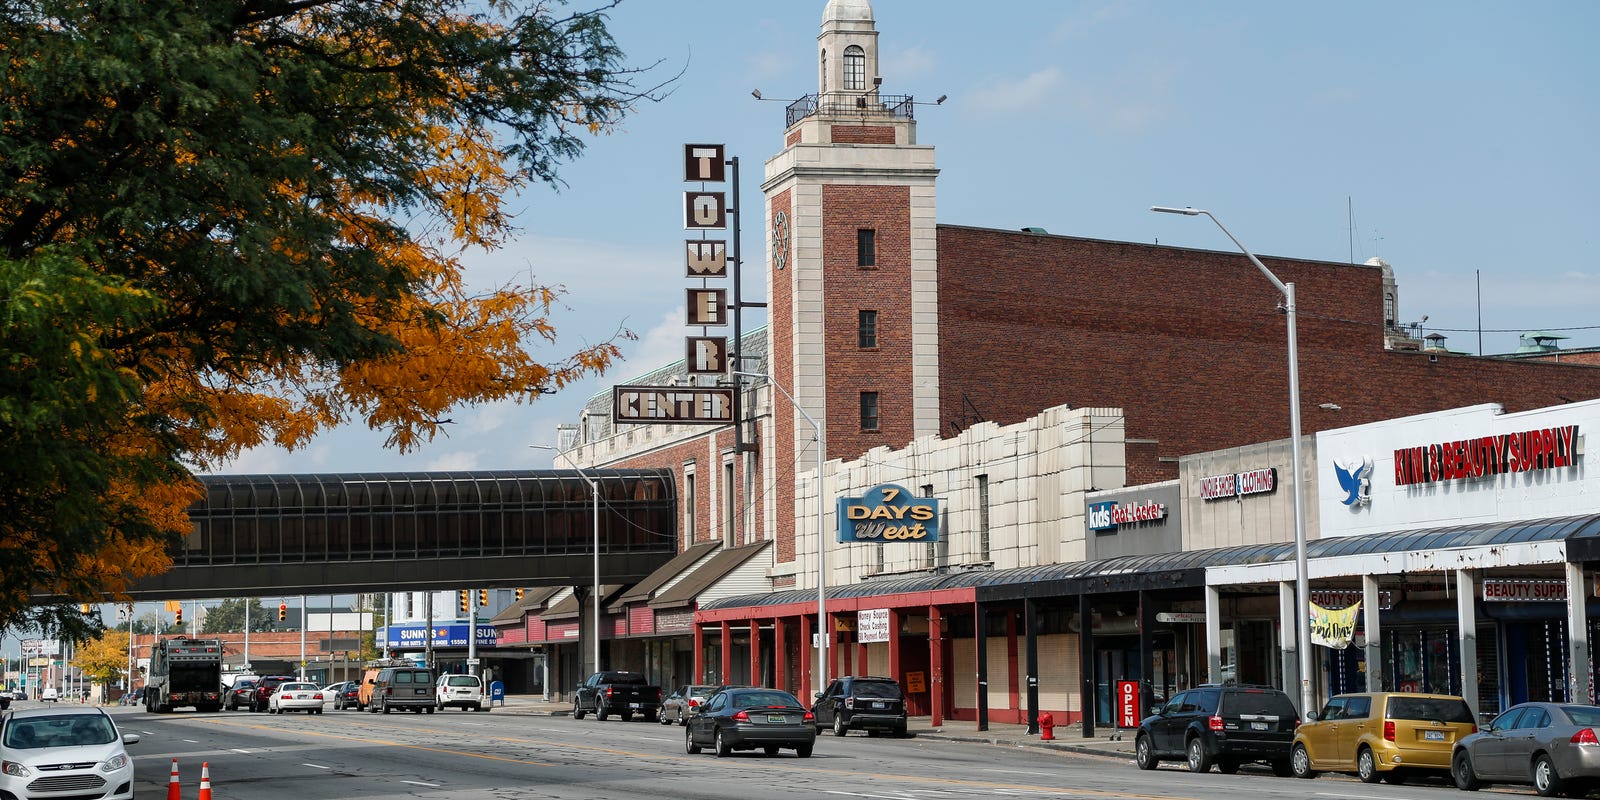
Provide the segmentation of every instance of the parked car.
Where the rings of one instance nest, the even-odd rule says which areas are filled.
[[[810,757],[813,751],[816,734],[812,712],[806,710],[794,696],[782,690],[763,688],[737,688],[723,690],[711,695],[685,725],[685,749],[688,754],[699,754],[705,746],[713,747],[717,757],[727,757],[737,750],[761,749],[767,756],[776,755],[782,749],[793,749],[800,758]]]
[[[250,706],[251,696],[258,679],[242,677],[236,679],[226,694],[224,704],[227,710],[236,710],[242,706]]]
[[[1162,760],[1183,759],[1192,772],[1207,772],[1214,763],[1222,773],[1233,774],[1246,762],[1266,762],[1279,777],[1291,775],[1290,751],[1299,718],[1289,695],[1274,687],[1241,685],[1203,685],[1178,694],[1141,721],[1135,736],[1135,763],[1143,770],[1155,769]]]
[[[850,676],[836,679],[822,692],[816,695],[812,710],[817,730],[830,726],[835,736],[846,736],[850,730],[865,730],[870,737],[886,732],[898,737],[905,737],[907,728],[907,715],[903,690],[893,678],[866,676]]]
[[[1460,696],[1407,693],[1362,693],[1336,696],[1296,732],[1290,759],[1295,776],[1313,779],[1319,771],[1355,772],[1363,782],[1372,783],[1382,780],[1397,784],[1416,771],[1449,771],[1454,744],[1477,730],[1471,710]]]
[[[0,762],[5,766],[0,772],[0,797],[48,797],[67,792],[76,797],[86,794],[111,800],[131,800],[134,796],[134,769],[124,745],[138,743],[138,734],[120,732],[109,715],[94,707],[50,707],[14,711],[0,720]]]
[[[347,708],[361,709],[359,694],[360,684],[355,681],[344,681],[323,688],[323,692],[331,702],[335,711]]]
[[[1600,706],[1561,703],[1531,702],[1515,706],[1500,715],[1484,730],[1466,737],[1455,744],[1450,771],[1458,788],[1473,792],[1492,783],[1531,784],[1539,795],[1581,797],[1600,787]]]
[[[368,679],[371,691],[368,712],[389,714],[392,709],[408,709],[415,713],[427,712],[432,715],[437,707],[432,670],[425,667],[405,666],[380,668],[373,677]]]
[[[324,709],[325,696],[322,690],[313,683],[305,682],[285,682],[276,687],[269,700],[268,713],[283,714],[288,711],[304,711],[310,714],[322,714]]]
[[[7,690],[0,693],[0,711],[8,710],[12,700],[12,696],[11,691]]]
[[[628,721],[636,714],[641,714],[646,721],[653,721],[658,717],[661,700],[661,688],[650,683],[641,673],[625,671],[604,671],[591,674],[578,686],[574,696],[573,718],[580,720],[592,710],[597,720],[604,721],[612,714],[619,715],[624,722]]]
[[[255,712],[267,711],[272,695],[280,684],[297,681],[294,676],[285,675],[261,676],[251,689],[250,700],[250,711]]]
[[[697,710],[700,704],[719,688],[709,685],[686,685],[678,688],[662,701],[659,717],[659,722],[663,725],[673,724],[684,725],[689,717]]]
[[[474,711],[485,711],[489,709],[484,704],[484,684],[481,676],[466,674],[447,674],[439,677],[436,687],[436,695],[440,709],[456,706]]]

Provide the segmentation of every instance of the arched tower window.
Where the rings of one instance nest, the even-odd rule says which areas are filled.
[[[1384,299],[1384,316],[1386,325],[1393,327],[1396,321],[1395,299],[1393,293],[1386,293]]]
[[[865,72],[866,60],[864,50],[859,46],[851,45],[844,51],[844,90],[862,91],[866,89],[866,77]]]
[[[819,86],[821,86],[823,91],[827,91],[828,85],[827,52],[824,48],[820,53],[820,81]]]

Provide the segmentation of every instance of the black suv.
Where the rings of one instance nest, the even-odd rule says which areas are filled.
[[[816,695],[813,709],[814,723],[819,730],[830,725],[835,736],[846,736],[850,730],[865,730],[870,737],[886,731],[897,737],[905,737],[907,729],[907,717],[904,694],[897,681],[885,677],[855,676],[836,679],[823,692]]]
[[[1222,773],[1235,773],[1243,762],[1265,761],[1277,776],[1291,776],[1290,752],[1299,718],[1289,697],[1281,690],[1266,686],[1204,685],[1180,693],[1142,721],[1136,735],[1135,760],[1140,769],[1154,769],[1162,759],[1185,759],[1191,772],[1207,772],[1214,763]]]

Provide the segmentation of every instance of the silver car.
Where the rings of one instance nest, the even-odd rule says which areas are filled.
[[[1540,796],[1582,797],[1600,785],[1600,706],[1542,702],[1531,702],[1515,706],[1500,715],[1484,730],[1460,739],[1453,751],[1450,771],[1458,788],[1472,792],[1491,783],[1531,784]]]
[[[90,707],[53,707],[15,711],[5,716],[0,726],[0,797],[92,797],[114,800],[132,799],[134,770],[124,745],[139,742],[138,734],[120,734],[109,715],[98,709]]]
[[[717,691],[719,687],[708,685],[686,685],[679,688],[663,700],[658,718],[661,725],[675,724],[686,725],[688,719],[705,699]]]

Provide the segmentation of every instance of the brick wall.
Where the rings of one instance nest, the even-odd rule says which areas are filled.
[[[775,542],[774,562],[781,564],[792,562],[795,557],[794,529],[795,525],[795,411],[789,402],[775,398],[772,404],[773,441],[760,444],[763,449],[770,447],[776,455],[772,476]],[[797,253],[796,245],[791,245],[789,267],[781,272],[772,271],[769,261],[769,369],[772,376],[786,386],[794,386],[793,339],[794,314],[791,282]],[[771,196],[770,211],[774,216],[780,211],[789,214],[793,230],[792,189]],[[768,219],[767,230],[771,230],[773,219]]]
[[[913,438],[910,248],[910,197],[908,187],[831,185],[822,188],[824,257],[825,347],[828,376],[826,418],[829,458],[850,457],[880,445],[899,446]],[[862,431],[860,424],[860,392],[877,390],[881,405],[878,431]],[[878,311],[878,348],[868,350],[858,347],[858,311]],[[867,269],[858,265],[857,230],[875,230],[876,266]]]
[[[1126,408],[1128,438],[1156,440],[1156,452],[1130,451],[1129,482],[1172,475],[1172,469],[1147,460],[1153,455],[1167,458],[1288,437],[1286,324],[1277,290],[1240,254],[940,225],[939,250],[941,433],[945,436],[977,415],[1006,425],[1053,404]],[[1265,257],[1261,260],[1282,280],[1296,283],[1303,434],[1417,413],[1495,401],[1514,411],[1600,396],[1600,369],[1590,366],[1509,361],[1383,350],[1381,270],[1370,266]],[[1320,410],[1321,403],[1337,403],[1340,411]]]

